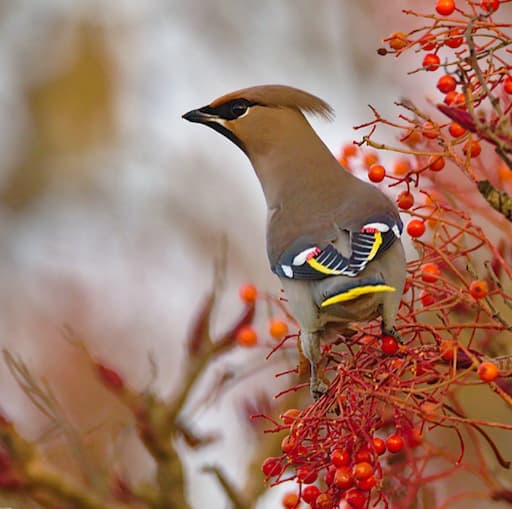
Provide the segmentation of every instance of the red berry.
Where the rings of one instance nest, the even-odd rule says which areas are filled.
[[[431,156],[428,161],[429,167],[431,170],[436,172],[440,171],[444,168],[445,164],[445,159],[441,156]]]
[[[440,65],[440,57],[435,54],[430,53],[426,55],[425,54],[422,65],[428,71],[434,71],[438,69]]]
[[[282,506],[286,509],[294,509],[298,507],[299,502],[299,498],[296,492],[288,492],[286,493],[285,493],[282,499]]]
[[[508,94],[512,94],[512,76],[507,76],[504,81],[503,83],[504,91]]]
[[[282,339],[288,332],[288,327],[287,323],[280,319],[275,319],[275,318],[270,321],[269,326],[269,334],[275,339]]]
[[[257,297],[258,293],[257,289],[256,289],[255,285],[251,284],[245,284],[240,287],[239,292],[240,297],[244,302],[249,303],[254,303]]]
[[[449,131],[450,135],[456,138],[460,137],[466,133],[466,129],[465,129],[457,123],[456,122],[452,122],[449,127]]]
[[[427,307],[433,304],[434,304],[435,300],[434,296],[430,293],[425,290],[422,290],[420,294],[420,299],[424,307]]]
[[[321,493],[317,498],[315,503],[316,509],[333,509],[334,505],[334,503],[332,497],[327,493]]]
[[[324,481],[327,486],[331,486],[333,484],[336,467],[332,465],[330,465],[327,469],[327,470],[324,476]]]
[[[372,465],[370,463],[366,462],[359,462],[354,465],[353,470],[353,476],[357,479],[365,479],[371,476],[372,475],[374,470]]]
[[[496,11],[499,7],[499,0],[481,0],[480,4],[482,8],[486,11],[491,13]]]
[[[444,360],[449,361],[453,360],[455,353],[456,345],[454,341],[450,340],[442,340],[440,344],[440,352],[441,356]]]
[[[439,266],[435,263],[425,263],[420,267],[421,273],[421,277],[423,281],[431,283],[435,282],[439,278],[440,272]]]
[[[254,328],[250,326],[243,326],[236,332],[236,340],[239,345],[245,347],[251,347],[257,344],[258,338],[257,334]]]
[[[479,156],[481,152],[481,147],[478,141],[477,140],[473,140],[469,141],[469,140],[464,144],[463,149],[464,156],[468,154],[468,152],[470,153],[470,157],[473,158]]]
[[[414,205],[414,198],[413,194],[407,191],[404,191],[398,195],[397,199],[397,203],[400,208],[404,210],[408,210],[409,209]]]
[[[372,489],[376,484],[376,478],[372,475],[365,479],[357,480],[356,479],[356,484],[357,488],[362,489],[360,490],[368,491]]]
[[[396,433],[389,436],[386,441],[386,446],[389,452],[394,453],[401,451],[404,445],[404,440],[401,435],[400,435]]]
[[[499,372],[498,367],[494,363],[489,361],[485,361],[480,364],[478,368],[477,373],[480,379],[486,382],[490,382],[495,380],[499,376]]]
[[[386,170],[385,169],[382,165],[378,164],[373,164],[369,169],[368,174],[369,180],[376,183],[381,182],[384,178],[386,174]]]
[[[381,348],[383,352],[387,355],[391,355],[395,354],[398,350],[398,344],[396,340],[396,339],[391,336],[384,336],[382,339],[381,344]]]
[[[305,487],[302,491],[302,499],[307,503],[311,505],[314,503],[320,494],[320,490],[317,486],[313,485],[310,485]]]
[[[289,426],[295,422],[297,418],[300,414],[300,410],[296,409],[288,409],[283,413],[281,417],[283,421],[284,424]]]
[[[456,81],[452,76],[448,75],[443,75],[438,79],[437,83],[437,87],[441,92],[445,94],[451,91],[454,91],[456,87],[457,82]]]
[[[334,476],[333,483],[336,487],[343,489],[347,489],[352,486],[353,482],[353,476],[350,467],[346,466],[343,466],[336,469]]]
[[[454,29],[449,32],[449,38],[445,41],[445,45],[453,49],[455,49],[461,46],[463,42],[463,31],[455,29]]]
[[[283,438],[283,439],[281,443],[281,448],[284,453],[288,453],[289,452],[296,446],[296,438],[292,435],[288,435]]]
[[[422,47],[425,51],[429,51],[433,50],[436,46],[435,37],[433,34],[429,33],[422,37],[420,43]]]
[[[357,489],[350,489],[345,495],[345,500],[348,505],[354,509],[362,509],[365,505],[367,501],[367,495],[363,492]]]
[[[331,462],[334,466],[339,467],[348,465],[350,462],[350,456],[348,452],[344,449],[334,449],[331,454],[330,457]]]
[[[482,280],[475,280],[471,282],[469,289],[471,296],[476,299],[480,299],[486,297],[488,294],[488,285],[486,281]]]
[[[280,459],[276,457],[267,457],[263,462],[261,467],[262,471],[266,477],[272,477],[278,475],[282,472],[282,467],[280,463]]]
[[[357,451],[357,452],[355,456],[355,463],[364,462],[372,463],[373,461],[373,456],[371,452],[368,447],[364,446]]]
[[[304,466],[297,469],[296,474],[297,479],[305,484],[311,484],[315,482],[318,476],[317,471],[312,468],[308,466]]]
[[[411,237],[416,238],[417,238],[421,236],[425,233],[425,224],[422,220],[416,219],[412,219],[407,225],[407,232]]]
[[[424,137],[429,139],[433,139],[437,138],[438,134],[438,130],[436,129],[432,123],[428,121],[423,124],[423,128],[422,133]]]
[[[373,440],[373,445],[376,453],[379,455],[383,454],[385,452],[386,448],[384,440],[378,437],[374,437]]]
[[[436,10],[439,14],[443,16],[447,16],[453,13],[455,9],[455,4],[453,0],[438,0],[436,6]]]

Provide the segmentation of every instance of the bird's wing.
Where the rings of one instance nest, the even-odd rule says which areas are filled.
[[[327,243],[317,242],[310,237],[301,237],[291,244],[281,255],[272,269],[278,276],[296,279],[305,279],[316,280],[339,275],[354,277],[364,270],[368,263],[386,251],[401,234],[403,228],[402,223],[398,217],[393,217],[387,214],[379,214],[370,216],[362,225],[354,224],[343,227],[350,237],[350,256],[345,256],[339,252],[333,243]],[[333,237],[337,234],[333,230]]]

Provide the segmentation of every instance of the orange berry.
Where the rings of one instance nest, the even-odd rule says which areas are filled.
[[[455,100],[458,95],[459,94],[455,91],[451,91],[446,94],[443,102],[448,105],[450,106],[453,105]]]
[[[315,504],[316,509],[333,509],[334,507],[334,502],[330,494],[328,493],[321,493],[317,498]]]
[[[404,158],[399,158],[401,159],[396,160],[393,164],[392,170],[394,174],[398,176],[402,176],[410,172],[412,168],[410,163],[409,160]]]
[[[441,156],[431,156],[428,163],[431,170],[436,172],[440,171],[444,168],[445,164],[445,159]]]
[[[459,124],[455,122],[451,122],[449,128],[449,134],[455,138],[458,138],[462,136],[466,133],[466,129],[465,129]]]
[[[413,147],[422,141],[422,137],[419,131],[414,129],[409,131],[408,131],[401,141],[404,141],[408,146]]]
[[[350,487],[353,483],[353,476],[350,467],[346,466],[342,466],[338,468],[335,471],[333,483],[337,488],[346,489]]]
[[[372,475],[374,470],[372,465],[370,463],[366,462],[359,462],[354,465],[353,470],[353,476],[357,479],[365,479],[371,476]]]
[[[464,144],[463,148],[463,152],[465,156],[466,155],[467,155],[469,151],[471,159],[472,158],[477,157],[480,155],[481,151],[481,147],[480,143],[476,140],[469,140]]]
[[[292,435],[286,435],[282,440],[281,444],[281,448],[284,453],[288,453],[289,452],[295,447],[296,443],[296,438]]]
[[[257,334],[253,327],[249,326],[242,326],[238,331],[236,335],[236,340],[239,345],[245,347],[251,347],[257,344],[258,339]]]
[[[512,178],[512,170],[503,162],[499,165],[498,170],[498,175],[501,181],[510,181]]]
[[[378,164],[373,164],[369,169],[368,174],[369,180],[376,183],[381,182],[384,178],[386,174],[386,170],[385,169],[382,165]]]
[[[486,297],[488,294],[488,286],[486,281],[482,280],[475,280],[471,282],[469,289],[471,296],[476,299],[480,299]]]
[[[449,75],[443,75],[438,79],[437,83],[437,87],[441,92],[445,94],[447,93],[455,90],[457,82],[456,82],[455,78]]]
[[[404,210],[408,210],[409,209],[414,205],[414,198],[413,194],[407,191],[404,191],[398,195],[397,199],[397,203],[400,208]]]
[[[282,499],[282,506],[286,509],[294,509],[298,507],[299,502],[299,498],[297,493],[293,492],[288,492],[286,493],[285,493]]]
[[[455,9],[455,5],[454,0],[438,0],[436,6],[436,10],[439,14],[443,16],[447,16],[453,13]]]
[[[499,370],[495,363],[489,361],[485,361],[480,364],[477,370],[477,373],[480,379],[486,382],[490,382],[495,380],[499,375]]]
[[[386,446],[389,452],[394,453],[396,453],[403,449],[404,444],[404,440],[400,434],[396,433],[389,436],[386,441]]]
[[[239,292],[240,297],[244,302],[249,303],[253,303],[257,300],[258,292],[256,286],[252,284],[245,284],[240,287]]]
[[[343,159],[348,160],[348,159],[356,156],[357,155],[358,147],[353,143],[348,143],[343,146],[341,155]]]
[[[504,81],[503,84],[504,91],[508,94],[512,94],[512,76],[507,76]]]
[[[425,224],[422,220],[416,219],[412,219],[407,225],[407,232],[411,237],[416,238],[420,237],[421,236],[425,233]]]
[[[282,339],[288,332],[288,327],[287,323],[280,319],[272,319],[269,324],[269,332],[272,337],[276,339]]]
[[[388,39],[388,43],[391,48],[395,50],[399,50],[402,49],[408,44],[407,37],[403,32],[395,32],[390,35]]]
[[[438,134],[438,131],[431,122],[425,122],[423,125],[423,129],[422,133],[424,137],[429,139],[433,139],[437,138]]]
[[[298,409],[288,409],[283,413],[281,417],[285,425],[290,425],[294,423],[297,418],[300,414],[300,410]]]
[[[428,282],[436,282],[440,275],[440,271],[439,266],[435,263],[426,263],[421,266],[421,277],[423,281]]]
[[[385,452],[386,448],[384,440],[378,437],[374,437],[373,440],[373,444],[375,451],[378,455],[382,455]]]
[[[366,167],[366,168],[370,168],[373,164],[377,163],[379,159],[377,153],[372,151],[368,151],[370,152],[366,152],[363,156],[363,162]]]
[[[455,354],[456,344],[454,341],[450,340],[442,340],[440,344],[440,350],[441,358],[447,361],[452,361],[454,357]]]
[[[465,109],[466,98],[464,94],[462,93],[457,93],[454,98],[452,105],[457,107]]]
[[[440,60],[439,56],[435,54],[430,53],[426,55],[425,56],[423,60],[422,65],[427,71],[434,71],[438,69],[440,65]]]

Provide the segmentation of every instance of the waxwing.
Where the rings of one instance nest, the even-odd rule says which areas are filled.
[[[357,178],[344,169],[315,132],[305,117],[305,113],[316,114],[328,118],[332,115],[332,108],[321,99],[295,88],[279,85],[264,85],[239,90],[216,99],[208,105],[184,114],[183,119],[209,126],[235,143],[248,157],[262,186],[268,209],[267,234],[267,251],[271,269],[280,279],[292,311],[300,325],[300,345],[311,366],[310,388],[315,399],[327,390],[326,381],[319,375],[320,339],[329,328],[347,329],[350,323],[370,320],[382,316],[382,332],[398,338],[394,325],[406,277],[406,266],[404,252],[400,239],[403,226],[396,205],[376,187]]]

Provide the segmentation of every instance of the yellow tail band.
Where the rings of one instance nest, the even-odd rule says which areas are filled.
[[[347,301],[352,300],[360,296],[372,293],[385,292],[390,292],[395,291],[394,287],[382,284],[377,285],[371,285],[355,287],[348,290],[342,293],[333,296],[325,300],[321,303],[321,307],[325,307],[331,305]]]

